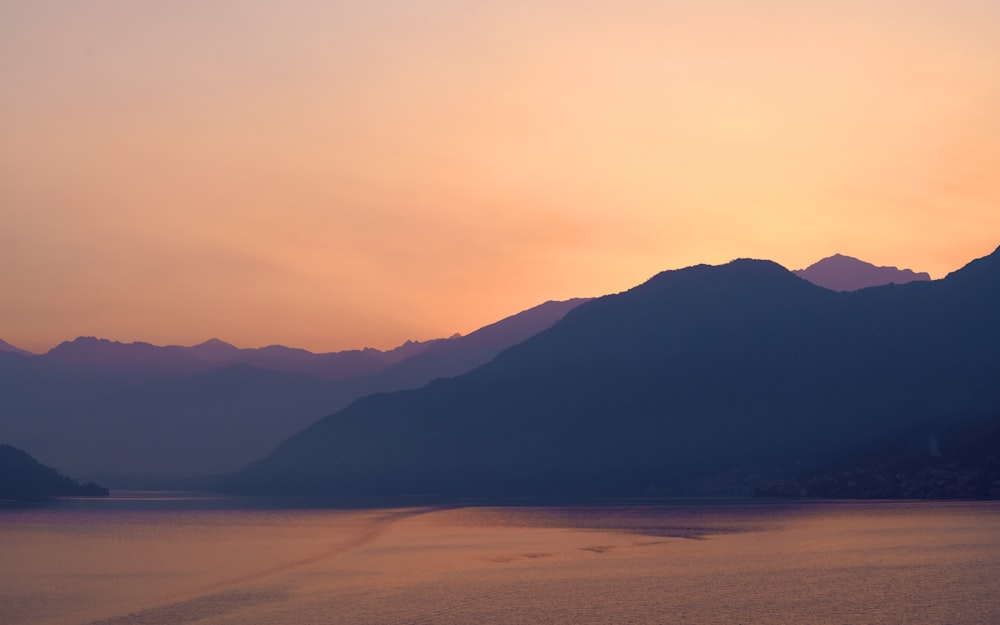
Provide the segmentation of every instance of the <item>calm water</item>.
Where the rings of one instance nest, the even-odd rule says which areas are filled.
[[[845,625],[908,624],[988,625],[1000,623],[1000,503],[768,503],[729,501],[671,502],[661,506],[343,510],[231,499],[138,496],[134,494],[105,500],[0,507],[0,624],[274,624],[535,624]]]

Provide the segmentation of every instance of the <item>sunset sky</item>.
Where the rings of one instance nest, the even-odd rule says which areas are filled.
[[[627,289],[661,270],[744,257],[770,258],[794,270],[836,252],[941,276],[1000,246],[1000,3],[995,0],[700,1],[476,0],[228,0],[0,0],[0,338],[37,352],[79,335],[191,345],[215,336],[244,347],[278,343],[321,351],[377,346],[463,333],[549,299],[598,295]]]

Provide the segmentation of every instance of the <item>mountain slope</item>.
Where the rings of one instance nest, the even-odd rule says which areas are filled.
[[[34,354],[25,350],[19,348],[1,339],[0,340],[0,352],[7,353],[13,353],[18,354],[24,356],[34,356]]]
[[[51,358],[44,355],[30,358],[0,351],[0,439],[28,448],[73,473],[116,487],[160,487],[177,477],[230,472],[268,453],[278,444],[316,420],[367,394],[420,386],[433,379],[462,373],[486,362],[504,348],[556,322],[575,302],[550,302],[462,337],[422,343],[410,342],[386,353],[367,350],[323,355],[278,346],[245,351],[215,339],[193,347],[160,347],[139,343],[125,344],[86,337],[62,344]],[[379,357],[381,370],[369,375],[309,375],[325,356],[359,356],[368,363]],[[392,362],[440,346],[440,354],[417,363]],[[348,360],[326,362],[332,367],[344,365]]]
[[[820,286],[837,291],[852,291],[870,287],[891,284],[903,284],[915,281],[930,281],[930,275],[924,272],[917,273],[909,269],[900,269],[890,266],[877,266],[849,256],[837,254],[819,261],[804,269],[792,271],[798,276]]]
[[[368,397],[313,425],[231,479],[232,490],[261,493],[321,492],[349,495],[436,494],[440,495],[625,494],[659,491],[688,478],[729,472],[786,471],[833,461],[899,429],[939,419],[974,418],[1000,405],[999,378],[1000,251],[941,280],[839,293],[815,286],[769,261],[738,260],[720,267],[700,266],[665,272],[627,292],[594,300],[575,308],[551,328],[506,351],[486,365],[457,378],[435,382],[419,390]]]
[[[68,496],[108,496],[107,490],[92,483],[82,485],[67,477],[60,474],[55,470],[40,463],[24,451],[8,445],[0,444],[0,500],[9,499],[27,499],[43,497]]]
[[[569,311],[588,300],[579,298],[562,301],[549,301],[491,324],[464,336],[439,341],[416,355],[386,369],[378,375],[379,390],[418,388],[434,379],[451,377],[462,374],[490,361],[503,350],[524,340],[551,326],[566,315]]]

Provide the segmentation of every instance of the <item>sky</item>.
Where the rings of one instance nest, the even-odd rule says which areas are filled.
[[[246,348],[277,343],[320,351],[376,347],[467,332],[544,301],[620,292],[663,270],[742,257],[767,258],[795,270],[835,252],[942,276],[1000,246],[1000,4],[994,0],[699,0],[553,0],[197,0],[0,0],[0,338],[36,353],[80,335],[188,346],[215,336]]]

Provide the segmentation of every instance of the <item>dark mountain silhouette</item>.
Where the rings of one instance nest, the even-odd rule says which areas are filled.
[[[447,339],[437,339],[422,342],[409,340],[394,349],[384,351],[374,350],[366,347],[364,351],[372,353],[386,364],[395,364],[408,359],[420,353],[429,347],[447,340],[461,338],[461,334],[455,334]]]
[[[366,397],[317,422],[229,480],[228,489],[251,493],[324,493],[342,495],[522,496],[527,495],[628,495],[669,492],[681,484],[717,476],[800,475],[832,465],[878,441],[927,424],[946,422],[959,429],[999,413],[1000,399],[1000,250],[942,279],[839,293],[821,288],[768,261],[738,260],[723,266],[698,266],[662,273],[636,288],[579,305],[552,327],[501,353],[491,362],[464,375],[415,390]]]
[[[300,373],[335,379],[355,378],[376,373],[385,368],[386,363],[376,355],[379,350],[351,350],[321,354],[314,354],[305,350],[273,345],[249,351],[238,362],[266,369]]]
[[[40,463],[24,451],[6,444],[0,444],[0,500],[15,500],[62,496],[105,496],[109,494],[107,490],[93,483],[81,484]]]
[[[205,369],[207,364],[187,353],[185,348],[174,346],[163,347],[144,342],[126,343],[88,336],[82,336],[70,341],[65,341],[38,357],[41,362],[65,367],[90,368],[96,367],[111,370],[168,374],[184,374]]]
[[[504,349],[520,342],[549,327],[565,316],[569,311],[588,300],[583,297],[562,301],[550,301],[484,327],[465,336],[439,341],[413,356],[381,372],[377,380],[378,384],[370,387],[372,391],[383,391],[416,388],[438,378],[452,377],[466,372],[491,360]]]
[[[395,350],[387,352],[371,349],[323,353],[314,353],[306,350],[276,345],[259,348],[238,348],[215,338],[192,347],[174,346],[159,346],[143,342],[125,343],[92,337],[79,337],[75,340],[64,342],[40,357],[43,361],[71,367],[98,367],[124,371],[184,375],[222,366],[246,364],[268,370],[299,373],[333,379],[343,379],[374,374],[393,363]],[[417,353],[437,341],[418,343],[408,342],[406,351]]]
[[[5,341],[0,338],[0,352],[9,353],[14,353],[19,354],[25,356],[34,356],[34,354],[30,352],[16,347]]]
[[[216,339],[191,347],[161,347],[84,338],[62,344],[54,353],[30,358],[0,351],[0,438],[29,449],[77,475],[116,487],[153,487],[183,485],[176,477],[229,472],[266,455],[274,446],[319,418],[367,394],[420,386],[434,379],[462,373],[490,360],[503,349],[554,323],[574,303],[550,302],[465,336],[420,343],[409,342],[391,351],[356,350],[337,367],[360,355],[358,368],[368,367],[371,358],[379,358],[383,369],[369,375],[319,375],[332,370],[316,370],[318,354],[278,346],[246,351]],[[417,366],[408,366],[405,358],[441,346],[441,353]]]
[[[915,281],[930,281],[930,275],[924,272],[917,273],[909,269],[900,269],[889,266],[877,266],[849,256],[837,254],[818,261],[805,269],[793,271],[796,275],[820,286],[837,291],[853,291],[865,288],[890,284],[904,284]]]

